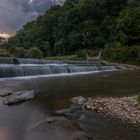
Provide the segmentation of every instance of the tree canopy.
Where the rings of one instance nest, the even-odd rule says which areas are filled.
[[[41,51],[44,57],[49,56],[64,55],[73,54],[80,50],[87,49],[104,49],[108,44],[113,43],[115,47],[116,43],[121,43],[124,48],[128,47],[129,48],[135,46],[140,46],[140,0],[66,0],[62,6],[58,5],[52,7],[46,11],[44,15],[40,15],[36,20],[29,22],[25,25],[18,31],[14,37],[10,38],[8,42],[5,46],[13,55],[16,51],[22,49],[27,50],[32,48],[36,48]],[[21,53],[21,56],[25,56],[25,55]]]

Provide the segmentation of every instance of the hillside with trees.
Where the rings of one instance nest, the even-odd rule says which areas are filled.
[[[23,28],[18,31],[15,36],[9,39],[8,43],[3,46],[9,52],[13,55],[17,57],[38,57],[36,58],[51,56],[58,56],[75,54],[81,52],[88,50],[102,50],[102,55],[103,59],[117,62],[137,64],[140,65],[140,0],[66,0],[63,6],[58,5],[54,6],[47,10],[45,14],[40,16],[35,20],[30,22],[23,26]]]

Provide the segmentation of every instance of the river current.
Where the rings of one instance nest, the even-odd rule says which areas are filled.
[[[89,139],[98,140],[140,140],[140,132],[139,128],[135,128],[132,126],[123,123],[118,120],[115,120],[110,118],[106,118],[93,112],[78,111],[72,112],[66,116],[56,116],[54,112],[64,109],[70,108],[71,104],[72,104],[70,100],[72,97],[81,96],[87,97],[92,96],[126,96],[130,95],[135,94],[140,91],[140,72],[115,71],[109,72],[90,73],[79,75],[66,75],[45,77],[34,77],[3,79],[0,80],[0,92],[12,90],[14,92],[24,90],[34,90],[38,93],[34,99],[11,106],[7,106],[3,105],[4,98],[0,97],[0,140],[85,140]]]

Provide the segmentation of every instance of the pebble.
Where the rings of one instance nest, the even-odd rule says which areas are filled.
[[[96,109],[100,113],[108,116],[117,118],[132,124],[139,125],[140,127],[140,103],[139,105],[136,99],[136,96],[131,96],[129,97],[119,97],[121,98],[110,97],[100,98],[102,97],[90,98],[92,97],[87,98],[87,102],[85,103],[85,107],[94,111]]]

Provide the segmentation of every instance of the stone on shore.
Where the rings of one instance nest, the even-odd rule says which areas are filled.
[[[85,108],[95,111],[96,110],[97,112],[106,116],[116,118],[128,123],[134,124],[135,125],[140,126],[140,104],[138,104],[136,97],[137,96],[132,96],[128,97],[119,97],[121,98],[113,97],[108,97],[102,98],[104,97],[99,97],[93,98],[89,97],[87,102],[85,104]]]
[[[71,100],[77,107],[82,109],[83,110],[90,110],[98,113],[102,115],[107,117],[111,117],[117,119],[119,119],[130,124],[137,125],[135,126],[140,126],[140,105],[137,101],[137,97],[136,96],[124,97],[97,97],[93,98],[91,97],[87,98],[87,99],[81,96],[77,97],[75,97],[71,99]],[[74,109],[75,111],[75,108],[71,108],[71,113]],[[64,113],[67,114],[67,110],[63,112]],[[58,112],[61,113],[62,113],[62,112]]]
[[[21,91],[14,93],[6,98],[3,103],[6,105],[11,105],[24,101],[34,98],[35,94],[34,90],[30,90],[28,91]]]
[[[108,65],[107,66],[113,65],[117,67],[115,68],[122,70],[135,71],[140,71],[140,66],[133,65],[129,64],[123,64],[115,63],[101,60],[103,61],[100,62],[104,65]]]
[[[87,99],[81,96],[77,96],[79,97],[75,97],[70,100],[75,104],[79,105],[83,105],[87,100]]]

